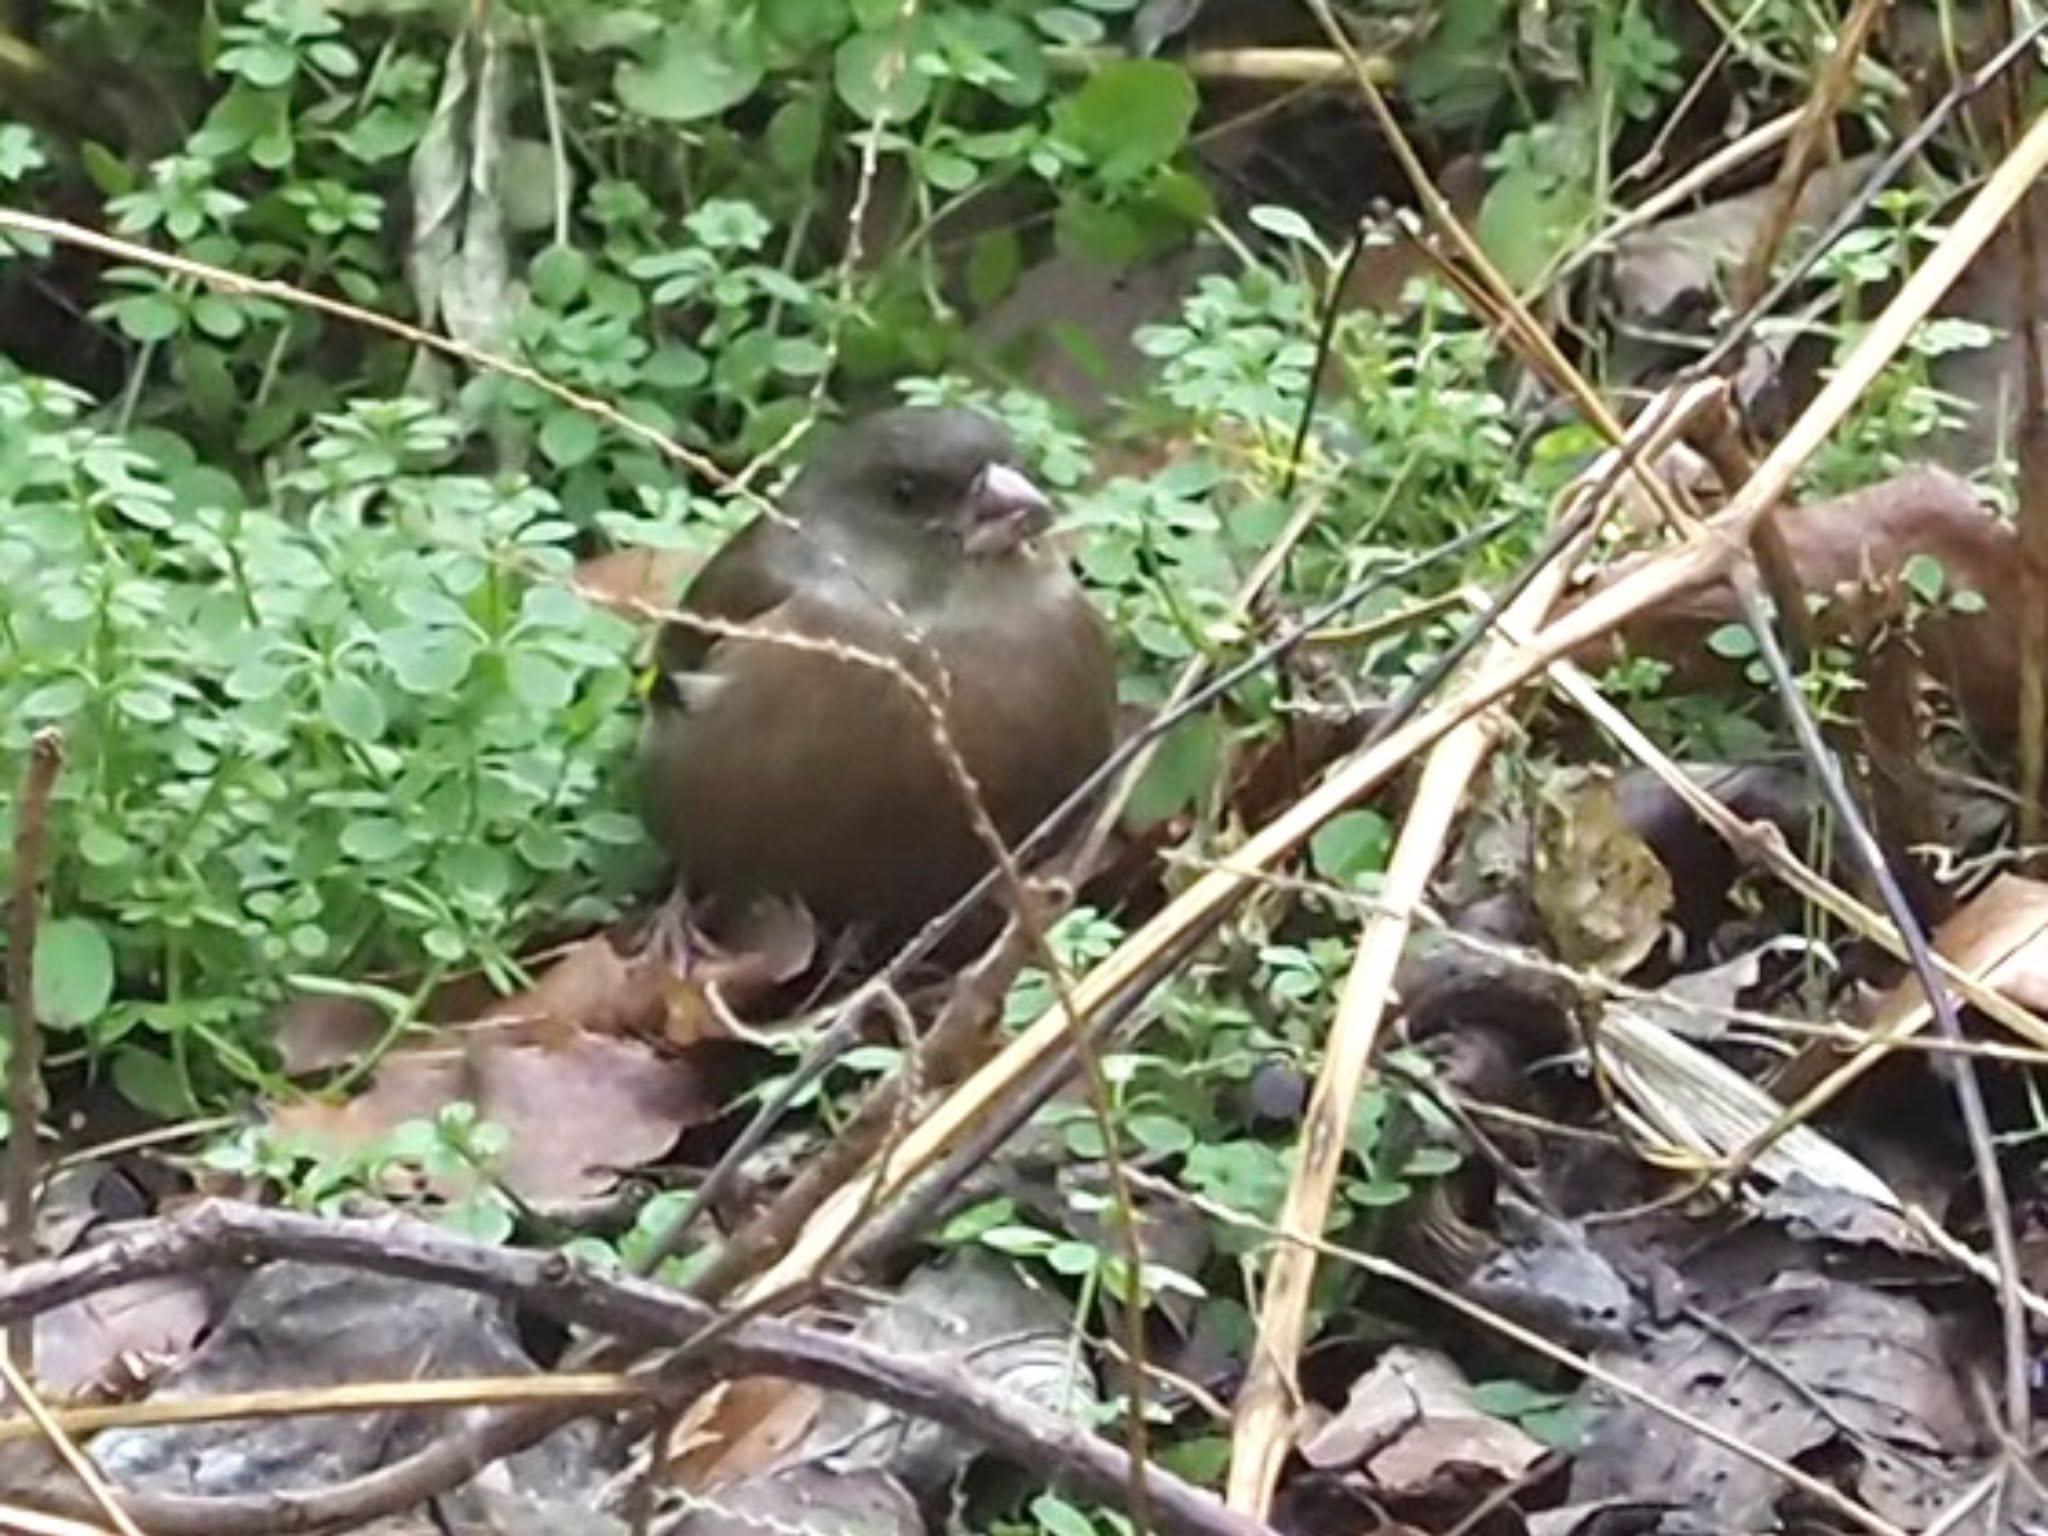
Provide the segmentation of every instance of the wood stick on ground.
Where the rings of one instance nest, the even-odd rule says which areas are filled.
[[[104,1525],[76,1520],[5,1502],[0,1502],[0,1536],[111,1536]]]
[[[37,1257],[36,1188],[39,1175],[38,1138],[42,1108],[40,1082],[40,1037],[36,1005],[35,960],[50,796],[63,759],[62,736],[55,728],[44,728],[34,736],[18,809],[14,845],[7,979],[11,1026],[6,1082],[9,1123],[5,1170],[7,1255],[10,1265],[24,1265]],[[34,1372],[34,1328],[22,1323],[7,1330],[7,1354],[16,1369],[29,1378]]]
[[[471,1290],[516,1302],[559,1320],[642,1341],[706,1336],[702,1354],[674,1366],[689,1378],[664,1375],[668,1395],[693,1389],[706,1376],[770,1375],[844,1391],[953,1428],[1037,1475],[1118,1508],[1126,1506],[1130,1460],[1117,1445],[1072,1422],[988,1385],[957,1364],[898,1354],[816,1328],[765,1317],[720,1329],[721,1313],[668,1287],[626,1275],[602,1273],[559,1255],[490,1247],[409,1218],[339,1221],[212,1200],[177,1218],[138,1224],[78,1253],[0,1274],[0,1320],[37,1313],[120,1283],[220,1265],[286,1259],[341,1265]],[[122,1503],[157,1536],[270,1536],[333,1527],[364,1515],[338,1509],[335,1489],[216,1498],[122,1495]],[[411,1478],[385,1511],[411,1506],[470,1476],[485,1462],[535,1440],[578,1410],[519,1411],[491,1422],[500,1439],[483,1441],[452,1434],[444,1444],[477,1454],[435,1459],[438,1485]],[[1155,1466],[1146,1475],[1152,1513],[1163,1536],[1273,1536],[1267,1525],[1229,1512],[1220,1500]],[[58,1490],[28,1501],[70,1513],[81,1507]],[[627,1380],[660,1389],[635,1372]]]

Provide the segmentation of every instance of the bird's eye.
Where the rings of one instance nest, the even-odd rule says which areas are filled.
[[[916,480],[912,475],[904,474],[896,477],[892,489],[894,497],[899,505],[908,506],[916,500],[918,488]]]

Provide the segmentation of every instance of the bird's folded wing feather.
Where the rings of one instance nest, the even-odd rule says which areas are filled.
[[[684,609],[724,625],[765,626],[772,624],[775,613],[797,595],[811,570],[799,533],[764,518],[756,521],[726,543],[698,573],[684,597]],[[689,709],[694,691],[712,685],[706,671],[715,664],[715,651],[728,637],[705,628],[670,620],[663,626],[657,646],[657,664],[663,680],[657,698]]]

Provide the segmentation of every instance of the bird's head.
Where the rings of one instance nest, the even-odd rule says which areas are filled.
[[[1015,444],[1006,430],[990,418],[968,409],[907,407],[872,414],[838,431],[811,460],[789,491],[789,510],[800,519],[836,519],[870,536],[951,545],[970,558],[992,558],[1010,553],[1045,531],[1053,512],[1048,498],[1018,466]]]

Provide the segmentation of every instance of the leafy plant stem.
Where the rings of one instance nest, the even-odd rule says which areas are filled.
[[[446,977],[448,969],[446,962],[435,961],[428,966],[420,981],[401,1008],[395,1011],[379,1037],[359,1059],[336,1076],[328,1086],[328,1092],[337,1098],[345,1096],[377,1069],[383,1059],[414,1025]]]

